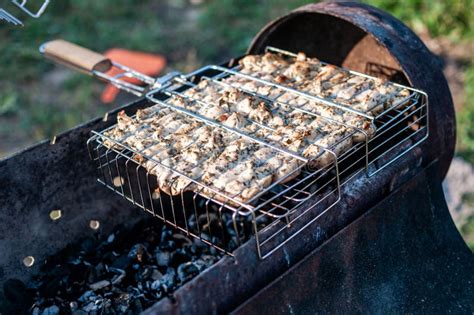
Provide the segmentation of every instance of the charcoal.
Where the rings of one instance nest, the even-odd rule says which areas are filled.
[[[126,273],[125,270],[124,270],[117,268],[110,267],[109,270],[110,272],[115,273],[111,281],[114,285],[119,283],[126,277]]]
[[[181,247],[185,245],[191,245],[192,243],[192,241],[185,235],[179,233],[175,233],[174,235],[173,233],[173,238],[178,247]]]
[[[81,245],[80,249],[82,254],[88,255],[92,254],[95,248],[95,242],[94,238],[90,237],[89,237],[85,239],[84,239]]]
[[[128,254],[124,255],[123,255],[116,259],[114,261],[111,265],[111,267],[124,270],[128,269],[131,265],[132,264],[132,260],[133,259],[129,258]]]
[[[130,297],[128,293],[121,293],[114,299],[113,300],[115,307],[116,305],[116,309],[119,313],[123,313],[129,308],[130,298]]]
[[[203,240],[211,242],[209,241],[211,241],[211,237],[207,234],[205,232],[201,232],[201,235],[200,235]],[[203,246],[205,246],[204,243]]]
[[[219,258],[219,257],[208,255],[204,255],[200,258],[205,262],[206,262],[206,263],[208,267],[214,264]]]
[[[104,288],[112,284],[107,280],[102,280],[100,281],[99,281],[90,285],[89,286],[91,290],[96,291]]]
[[[90,291],[85,291],[84,294],[79,297],[78,301],[83,302],[85,302],[93,299],[95,295],[94,292],[89,290]]]
[[[238,239],[236,237],[232,237],[228,243],[227,246],[227,251],[231,252],[235,250],[238,246]]]
[[[174,240],[168,239],[160,243],[160,247],[161,249],[171,251],[175,249],[176,248],[176,244]]]
[[[31,294],[29,293],[25,284],[21,281],[17,279],[9,279],[4,282],[3,288],[3,292],[6,300],[12,304],[17,305],[26,305],[31,304],[32,300]]]
[[[50,298],[56,296],[61,287],[61,277],[55,277],[49,280],[40,287],[40,293],[44,296],[48,298]]]
[[[201,259],[199,259],[193,262],[193,263],[196,268],[197,268],[198,272],[200,272],[207,268],[208,267],[207,263],[203,260]]]
[[[163,276],[159,281],[160,281],[162,286],[164,287],[166,292],[170,291],[168,290],[174,287],[175,283],[176,273],[174,268],[170,267],[168,267],[165,274]]]
[[[191,279],[199,273],[199,269],[198,268],[195,264],[191,262],[187,262],[182,264],[178,266],[177,271],[178,279],[180,283],[184,283]]]
[[[92,273],[96,272],[91,265],[82,261],[79,260],[69,261],[68,265],[70,273],[69,274],[69,279],[67,279],[71,282],[76,282],[74,281],[80,282],[84,279],[91,277]],[[96,273],[92,276],[96,277]]]
[[[135,260],[136,261],[141,262],[146,259],[147,259],[149,255],[147,251],[145,246],[142,244],[135,244],[131,249],[128,254],[128,257]]]
[[[59,307],[55,305],[52,305],[52,306],[45,308],[43,312],[42,311],[42,315],[58,315],[60,311]]]
[[[147,266],[140,268],[139,266],[137,273],[135,273],[135,281],[140,282],[147,280],[150,276],[152,274],[153,270],[151,267]]]
[[[192,257],[191,256],[187,251],[181,248],[179,248],[171,254],[171,265],[177,266],[185,262],[186,262],[190,261]]]
[[[162,283],[161,278],[160,278],[156,280],[151,283],[150,288],[153,291],[161,291],[162,287]]]
[[[89,283],[93,283],[98,281],[104,277],[104,276],[107,272],[105,268],[104,264],[100,263],[96,266],[90,268],[89,273],[87,279]]]
[[[170,256],[170,252],[166,251],[162,251],[161,249],[158,249],[155,254],[155,257],[157,265],[160,266],[164,267],[169,265],[171,254]]]
[[[86,304],[82,309],[85,313],[90,313],[94,312],[98,310],[98,308],[95,302],[90,302]]]
[[[200,249],[207,248],[207,245],[199,239],[194,239],[193,242],[193,244],[195,247]]]
[[[189,253],[191,254],[189,255],[195,256],[199,254],[199,250],[198,245],[197,247],[193,241],[191,244],[188,244],[184,246],[185,250]]]
[[[168,240],[172,238],[173,232],[171,229],[163,228],[162,231],[160,241],[160,246]]]
[[[135,299],[133,302],[133,307],[132,307],[135,314],[139,314],[143,312],[143,308],[142,304],[139,299]]]
[[[85,314],[138,314],[165,296],[172,297],[171,293],[184,283],[189,281],[221,258],[222,254],[200,241],[150,220],[145,220],[129,230],[119,227],[106,236],[96,233],[92,236],[84,239],[53,256],[48,258],[46,263],[42,265],[40,273],[27,285],[17,281],[6,283],[9,303],[7,310],[11,309],[13,313],[56,314],[63,313],[80,315]],[[232,236],[228,233],[222,236],[228,241],[201,233],[206,240],[225,245]],[[211,229],[218,227],[220,223],[217,215],[210,215]],[[197,227],[196,217],[191,216],[187,222]],[[200,224],[205,225],[209,223],[206,217],[200,216]],[[19,303],[25,305],[24,311],[11,303]]]
[[[163,275],[159,270],[155,269],[152,273],[150,278],[153,280],[160,280],[163,276]]]
[[[78,303],[75,301],[73,301],[69,303],[70,311],[73,312],[77,310],[78,308]]]
[[[218,253],[216,248],[211,246],[209,249],[210,254],[213,255],[217,255]]]
[[[189,229],[195,231],[197,227],[197,223],[196,218],[194,214],[193,214],[188,218],[187,223]]]
[[[112,302],[109,300],[105,300],[103,305],[102,307],[101,314],[106,315],[111,315],[116,314],[115,310],[113,309]]]

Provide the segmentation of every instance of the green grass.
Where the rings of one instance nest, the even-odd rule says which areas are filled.
[[[3,42],[13,44],[2,51],[2,67],[0,67],[0,74],[3,79],[14,72],[16,81],[25,82],[38,78],[38,74],[50,69],[52,66],[44,62],[38,52],[38,48],[41,43],[47,40],[61,37],[86,46],[93,47],[99,51],[115,46],[126,44],[128,48],[149,51],[154,51],[157,47],[155,40],[160,39],[160,20],[152,11],[147,9],[147,1],[140,2],[123,0],[119,1],[105,0],[98,1],[92,0],[74,1],[70,0],[52,1],[46,14],[39,19],[26,19],[24,28],[4,28],[0,33]],[[20,66],[24,71],[17,72]]]
[[[472,251],[474,252],[474,216],[470,216],[472,217],[468,218],[467,223],[462,226],[460,230],[463,235],[466,242]]]
[[[122,0],[118,1],[106,0],[97,1],[93,0],[62,0],[51,2],[46,14],[39,19],[25,19],[25,28],[4,27],[0,28],[0,37],[3,43],[9,43],[1,48],[0,71],[0,121],[7,124],[13,120],[17,129],[15,137],[37,140],[49,138],[62,131],[103,113],[108,109],[98,101],[102,85],[81,74],[68,73],[65,82],[55,89],[50,88],[50,83],[45,81],[45,74],[57,67],[43,58],[37,51],[40,44],[50,39],[64,38],[101,52],[111,47],[120,46],[143,51],[155,52],[163,50],[162,31],[162,21],[156,13],[160,9],[150,1],[140,1]],[[8,143],[10,129],[0,135],[0,154],[4,150],[1,145],[3,139]]]
[[[464,107],[457,115],[458,149],[459,154],[469,161],[474,165],[474,61],[467,69],[465,73],[466,82],[465,86],[466,90],[466,103]]]
[[[217,53],[230,56],[244,53],[254,35],[267,23],[273,19],[286,13],[295,8],[305,4],[315,2],[308,0],[287,1],[283,0],[263,1],[243,0],[239,1],[231,0],[220,0],[218,1],[209,1],[204,10],[200,18],[200,24],[205,34],[203,43],[212,41],[212,45],[201,45],[204,49],[202,52],[205,58],[211,57]]]
[[[457,149],[460,155],[472,164],[474,164],[474,60],[465,72],[466,78],[466,82],[465,86],[466,90],[466,103],[464,107],[457,115],[458,148]],[[462,234],[471,250],[474,252],[474,215],[471,215],[466,222],[460,229]],[[472,207],[474,207],[474,195],[465,196],[464,201]]]
[[[432,36],[448,36],[453,40],[458,41],[464,39],[472,39],[474,36],[474,0],[370,0],[366,2],[389,12],[416,30],[420,30],[422,27],[426,27]]]

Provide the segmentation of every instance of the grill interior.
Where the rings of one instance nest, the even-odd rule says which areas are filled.
[[[263,80],[252,74],[242,73],[238,60],[232,60],[223,66],[209,65],[185,75],[169,76],[161,87],[148,93],[147,98],[160,110],[169,109],[190,117],[197,121],[223,130],[231,135],[251,140],[282,154],[302,162],[294,173],[298,176],[286,182],[282,179],[274,182],[246,202],[217,190],[197,178],[193,178],[165,165],[157,159],[127,145],[124,138],[118,141],[107,135],[115,126],[94,133],[88,142],[90,156],[99,172],[98,181],[139,207],[178,229],[230,255],[234,249],[251,237],[255,237],[258,253],[261,258],[266,258],[335,205],[341,199],[341,186],[357,174],[363,172],[369,177],[389,165],[428,137],[428,102],[426,94],[418,90],[406,87],[410,92],[409,96],[385,109],[375,116],[368,112],[362,112],[336,102],[300,91],[297,86],[292,87]],[[322,167],[310,167],[312,160],[268,140],[225,125],[218,121],[209,119],[185,108],[177,106],[169,100],[180,98],[196,106],[208,106],[206,102],[183,94],[187,89],[196,88],[199,83],[205,80],[211,84],[225,88],[232,84],[227,79],[233,77],[242,78],[267,87],[275,93],[269,93],[272,97],[238,86],[233,86],[242,92],[272,104],[272,110],[279,111],[284,105],[308,115],[318,117],[330,123],[350,128],[352,132],[335,144],[324,148],[324,153],[333,156],[332,162]],[[362,129],[305,109],[303,105],[288,105],[288,96],[299,97],[329,107],[337,108],[367,119],[376,125],[376,133],[371,137]],[[157,179],[146,163],[166,168],[175,174],[184,177],[195,185],[193,191],[181,191],[179,195],[172,196],[158,189]],[[343,151],[337,149],[338,144],[357,133],[364,135],[364,140]],[[267,46],[267,50],[295,59],[296,54]],[[308,216],[308,211],[316,207],[318,215]],[[367,75],[350,71],[352,75],[375,79]],[[259,124],[258,129],[270,128]]]

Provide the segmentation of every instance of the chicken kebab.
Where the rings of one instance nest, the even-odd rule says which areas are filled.
[[[307,58],[302,52],[292,58],[269,52],[262,55],[249,55],[241,59],[239,69],[218,79],[202,77],[199,83],[185,82],[190,87],[182,92],[168,91],[168,99],[138,112],[131,118],[123,112],[119,112],[117,124],[106,132],[106,136],[114,141],[103,141],[108,148],[124,149],[118,143],[134,149],[134,159],[138,161],[152,174],[156,175],[159,190],[171,195],[176,195],[188,190],[195,191],[223,202],[246,203],[273,183],[285,183],[298,176],[303,166],[309,163],[312,167],[325,168],[335,162],[335,158],[357,143],[370,139],[377,131],[372,119],[368,118],[394,106],[398,106],[411,95],[408,90],[382,80],[356,75],[337,67],[322,63],[314,58]]]

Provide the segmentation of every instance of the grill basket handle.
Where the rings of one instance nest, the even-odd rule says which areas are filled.
[[[112,68],[112,63],[110,59],[101,54],[75,44],[61,39],[45,42],[40,48],[40,52],[43,53],[45,57],[59,63],[76,70],[90,74],[92,74],[96,71],[102,72],[106,72]]]

